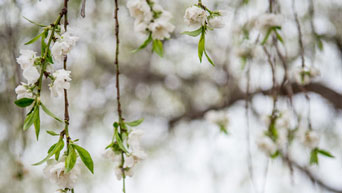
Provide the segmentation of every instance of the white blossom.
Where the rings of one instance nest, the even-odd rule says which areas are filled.
[[[196,6],[192,6],[188,8],[187,8],[185,12],[184,19],[184,21],[187,25],[194,26],[204,25],[207,19],[207,12],[203,9]]]
[[[20,64],[21,68],[21,69],[25,70],[26,68],[31,67],[34,65],[34,61],[35,61],[37,57],[36,56],[36,52],[35,52],[31,50],[20,50],[20,54],[22,54],[17,58],[17,62]]]
[[[15,90],[15,91],[17,95],[17,99],[26,98],[32,98],[33,96],[32,92],[27,88],[28,85],[24,83],[21,83],[23,84],[17,86]]]
[[[209,27],[214,28],[223,28],[225,26],[224,17],[222,16],[216,16],[211,18],[210,18],[208,22]]]
[[[175,26],[170,23],[166,18],[161,17],[157,19],[149,25],[149,29],[152,33],[152,38],[155,39],[159,40],[163,40],[166,38],[170,38],[170,34],[175,28]]]
[[[216,124],[224,126],[228,125],[229,121],[228,113],[223,111],[218,111],[210,110],[212,111],[208,111],[205,115],[205,118],[206,120]]]
[[[71,81],[70,74],[72,72],[68,71],[64,70],[65,69],[60,69],[53,73],[54,80],[52,84],[51,84],[49,89],[50,89],[52,95],[56,97],[57,97],[63,94],[64,93],[64,89],[68,89],[70,88],[70,84],[69,81]]]
[[[30,84],[32,84],[37,82],[40,76],[40,74],[37,69],[37,68],[33,66],[28,66],[30,67],[26,67],[23,72],[23,76],[27,81]]]
[[[66,32],[61,35],[62,36],[57,36],[57,40],[52,47],[51,50],[52,55],[56,61],[62,61],[67,54],[69,53],[73,46],[75,46],[76,43],[79,38],[75,36],[73,36],[68,32]]]
[[[53,159],[51,159],[47,161],[47,165],[44,169],[44,173],[50,180],[51,181],[55,183],[61,188],[74,188],[74,187],[81,172],[80,167],[78,163],[76,163],[72,170],[68,172],[66,172],[65,163],[63,159],[57,162]]]
[[[320,139],[318,133],[314,131],[307,131],[304,136],[303,139],[304,137],[303,141],[304,145],[310,148],[314,148],[318,146]]]
[[[320,72],[316,67],[312,66],[310,67],[303,67],[305,68],[300,67],[295,70],[295,79],[298,84],[300,84],[304,85],[309,84],[312,80],[320,75]]]
[[[277,151],[277,147],[275,143],[268,137],[267,136],[263,136],[258,139],[257,144],[260,150],[267,154],[267,155],[271,155],[275,153]]]
[[[278,14],[269,13],[265,13],[257,18],[255,22],[256,28],[262,32],[262,33],[266,33],[269,29],[271,27],[277,26],[281,26],[284,20],[284,18],[282,15]]]
[[[136,32],[143,33],[147,33],[148,31],[147,32],[148,28],[148,23],[139,21],[140,20],[135,20],[134,25],[134,29]]]
[[[138,20],[140,22],[150,22],[153,18],[153,14],[150,7],[145,0],[130,0],[129,2],[128,0],[127,6],[129,10],[131,16]]]

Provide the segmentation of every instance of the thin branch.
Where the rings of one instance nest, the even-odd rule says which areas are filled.
[[[322,188],[328,191],[338,193],[342,193],[342,187],[340,188],[333,187],[320,179],[316,176],[308,169],[306,167],[302,166],[293,160],[288,157],[290,156],[282,156],[283,161],[290,165],[299,171],[304,175],[309,178],[312,182],[317,184],[318,185]]]

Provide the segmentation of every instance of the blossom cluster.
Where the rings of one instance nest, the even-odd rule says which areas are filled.
[[[186,9],[184,17],[184,21],[187,25],[191,26],[196,27],[207,25],[211,28],[222,28],[225,26],[224,19],[225,12],[223,11],[211,11],[205,8],[198,5],[194,5]]]
[[[175,26],[170,23],[172,16],[169,12],[163,9],[159,4],[152,0],[130,0],[127,4],[129,11],[131,16],[135,18],[134,27],[135,31],[145,33],[151,33],[153,39],[158,40],[162,40],[170,38],[170,33],[174,31]]]
[[[65,163],[64,159],[58,160],[60,161],[56,161],[53,159],[49,159],[47,162],[47,166],[45,167],[43,171],[45,176],[52,182],[56,184],[62,189],[66,188],[73,189],[81,173],[81,169],[79,163],[76,163],[72,170],[67,172],[65,167]]]
[[[110,160],[114,163],[115,171],[116,176],[119,181],[123,178],[123,175],[127,176],[132,177],[134,173],[134,168],[138,162],[146,158],[146,154],[142,149],[140,145],[140,141],[142,134],[143,136],[143,131],[138,129],[136,129],[129,132],[128,137],[124,142],[123,140],[123,144],[128,147],[128,152],[130,153],[125,153],[120,150],[121,149],[116,146],[118,144],[115,144],[111,145],[104,154],[105,158]]]
[[[50,92],[51,90],[51,95],[56,97],[63,94],[63,89],[69,89],[70,85],[69,81],[71,81],[70,74],[72,72],[63,69],[59,69],[53,72],[49,72],[52,68],[42,67],[50,64],[46,62],[47,58],[44,58],[44,53],[40,53],[43,55],[41,57],[37,57],[37,53],[31,50],[20,50],[20,55],[17,59],[17,61],[23,71],[23,76],[27,81],[27,83],[22,83],[16,87],[15,91],[17,94],[17,99],[28,98],[32,98],[38,94],[34,91],[38,89],[39,85],[38,83],[40,78],[44,75],[50,78],[52,82],[49,86]],[[53,58],[55,62],[61,62],[75,44],[78,39],[76,36],[72,36],[68,31],[59,35],[54,35],[56,41],[51,48],[51,53]]]

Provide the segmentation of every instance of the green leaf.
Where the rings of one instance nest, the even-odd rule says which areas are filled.
[[[273,159],[277,158],[280,154],[280,151],[278,150],[269,156]]]
[[[310,156],[310,165],[317,164],[318,164],[318,153],[317,148],[316,148],[312,150]]]
[[[261,45],[264,45],[268,39],[271,33],[274,29],[275,28],[269,28],[264,38],[261,43]]]
[[[59,140],[56,144],[52,145],[54,146],[52,150],[51,149],[50,151],[46,157],[42,160],[41,161],[34,164],[32,165],[39,165],[43,163],[49,159],[49,158],[55,154],[60,152],[63,148],[64,146],[64,142],[63,140]],[[51,145],[51,148],[50,149],[53,147]]]
[[[34,122],[35,118],[34,120],[34,113],[35,115],[34,111],[36,110],[37,104],[36,107],[35,105],[27,115],[24,121],[24,123],[23,130],[25,131],[29,128],[31,127]]]
[[[88,151],[81,147],[75,144],[72,144],[72,145],[77,151],[82,161],[91,172],[92,173],[94,173],[94,166],[93,161]]]
[[[20,99],[15,101],[15,104],[20,107],[26,107],[30,105],[34,102],[34,99],[30,98],[22,98]]]
[[[210,64],[212,64],[212,66],[216,66],[215,65],[212,60],[208,55],[206,50],[204,50],[205,55]]]
[[[202,30],[202,27],[199,28],[199,29],[192,31],[186,31],[181,33],[187,35],[194,37],[195,37],[201,34]]]
[[[107,146],[104,148],[107,149],[113,147],[114,143],[113,142],[111,143]]]
[[[278,32],[277,30],[274,30],[275,33],[277,38],[280,42],[284,44],[283,38],[281,36]]]
[[[144,120],[143,118],[141,119],[130,122],[126,122],[127,125],[133,127],[135,127],[141,124]]]
[[[40,118],[39,107],[40,106],[36,105],[36,108],[33,113],[35,115],[33,115],[35,131],[37,140],[38,140],[40,131]]]
[[[163,57],[163,44],[161,40],[153,40],[153,45],[152,50],[157,53],[160,57]]]
[[[320,36],[316,35],[316,37],[317,45],[320,51],[324,50],[323,49],[323,43]]]
[[[29,19],[24,16],[22,17],[31,23],[36,25],[40,27],[46,27],[46,25],[39,24]]]
[[[69,145],[68,148],[69,148],[69,152],[67,157],[65,161],[65,165],[66,171],[67,172],[71,171],[75,164],[76,163],[77,155],[72,145]]]
[[[49,154],[55,147],[58,143],[58,142],[54,144],[49,148],[48,153]]]
[[[221,133],[222,132],[227,135],[228,135],[228,131],[226,127],[224,125],[220,124],[219,125]]]
[[[198,48],[198,54],[200,61],[201,63],[202,61],[202,59],[203,53],[205,49],[205,33],[203,27],[202,28],[202,33],[199,41]]]
[[[322,155],[327,157],[334,158],[334,156],[329,152],[325,150],[321,149],[317,149],[317,153],[321,154]]]
[[[152,40],[152,33],[150,33],[148,37],[143,43],[144,44],[142,44],[136,49],[131,52],[135,53],[145,48]]]
[[[60,119],[55,115],[42,103],[40,103],[41,106],[44,112],[51,117],[60,122],[62,122],[62,120]]]
[[[45,131],[50,135],[53,136],[58,136],[60,135],[55,132],[50,130]]]
[[[33,43],[39,39],[45,32],[44,30],[43,32],[38,35],[29,41],[24,44],[24,45],[28,45]]]
[[[126,153],[128,153],[128,152],[124,145],[123,144],[118,132],[118,129],[115,129],[114,133],[118,146],[119,144],[120,149]]]

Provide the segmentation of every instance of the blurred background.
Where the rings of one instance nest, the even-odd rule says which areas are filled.
[[[271,159],[258,149],[256,141],[268,127],[263,118],[272,113],[272,71],[262,50],[247,61],[243,61],[238,54],[242,43],[243,26],[268,10],[269,2],[265,0],[203,0],[207,8],[227,11],[225,28],[207,32],[206,46],[216,65],[212,66],[205,60],[200,64],[197,54],[198,39],[180,33],[192,29],[184,24],[183,17],[185,9],[197,2],[193,0],[159,0],[160,4],[173,15],[172,22],[176,27],[171,39],[164,42],[165,56],[161,58],[151,52],[151,46],[135,54],[131,52],[146,39],[146,35],[134,32],[133,23],[126,6],[126,1],[120,0],[120,51],[122,105],[126,120],[146,119],[140,127],[145,132],[142,141],[149,158],[140,163],[133,178],[127,178],[127,193],[225,193],[229,192],[250,193],[279,193],[300,192],[311,193],[342,192],[342,60],[342,0],[307,0],[295,1],[294,9],[291,1],[274,0],[275,10],[284,16],[281,33],[285,43],[279,46],[286,57],[289,82],[293,87],[293,109],[289,103],[289,97],[284,91],[280,92],[277,108],[281,111],[296,111],[301,118],[299,131],[307,130],[307,120],[311,120],[312,128],[321,134],[320,147],[328,150],[334,155],[334,159],[320,157],[318,166],[309,166],[310,150],[304,147],[299,138],[295,139],[289,150],[290,160],[279,158]],[[80,38],[75,47],[68,56],[68,67],[73,72],[70,92],[70,135],[91,153],[95,163],[95,174],[91,175],[83,166],[81,179],[75,188],[76,193],[106,193],[121,192],[122,182],[116,180],[112,163],[101,156],[112,137],[112,124],[116,119],[116,104],[114,55],[115,47],[113,9],[113,1],[86,1],[86,18],[80,16],[81,0],[69,0],[69,19],[71,32]],[[25,20],[23,16],[39,23],[48,25],[53,22],[63,5],[62,1],[40,0],[0,0],[0,172],[0,193],[54,192],[58,187],[43,176],[43,166],[31,166],[42,158],[56,139],[48,134],[44,130],[60,131],[63,126],[44,114],[41,115],[42,127],[40,139],[36,141],[33,128],[23,133],[22,126],[25,112],[14,105],[16,99],[15,88],[22,80],[20,67],[16,62],[20,49],[40,50],[39,44],[23,45],[38,34],[39,28]],[[297,12],[302,32],[306,63],[319,69],[321,75],[303,89],[295,82],[295,71],[301,63],[298,33],[293,11]],[[44,85],[42,99],[52,112],[63,118],[63,98],[50,98],[48,86]],[[227,112],[229,122],[226,126],[228,134],[223,133],[217,125],[205,119],[205,114],[212,110]],[[275,62],[276,79],[280,84],[286,71],[278,58]],[[247,84],[249,88],[249,110],[246,114]],[[306,100],[304,90],[308,92],[310,100]],[[296,125],[297,119],[292,119],[290,125]]]

